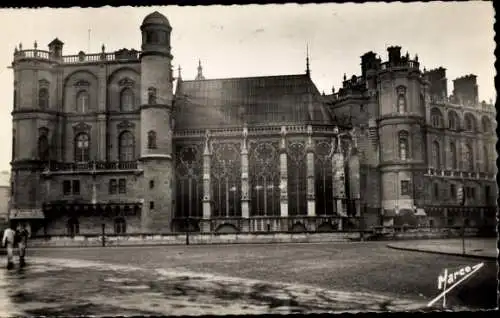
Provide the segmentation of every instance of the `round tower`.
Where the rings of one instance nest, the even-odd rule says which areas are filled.
[[[381,203],[383,211],[383,220],[386,225],[391,225],[395,217],[407,210],[415,211],[418,204],[419,193],[418,189],[422,173],[425,169],[425,141],[424,132],[425,118],[426,82],[423,78],[417,61],[410,60],[408,56],[401,56],[400,47],[396,46],[388,48],[389,61],[381,64],[378,83],[379,99],[378,133],[380,144],[380,159],[379,163],[381,180]]]
[[[41,209],[44,193],[42,180],[40,178],[41,173],[51,159],[55,159],[57,145],[53,143],[57,140],[57,87],[58,77],[57,66],[60,62],[50,51],[40,50],[36,41],[35,41],[32,49],[23,49],[22,44],[14,51],[12,66],[14,72],[13,103],[12,119],[13,123],[12,156],[12,206],[13,210],[36,209]],[[62,41],[57,46],[62,52]],[[30,216],[25,214],[27,222]]]
[[[142,217],[142,231],[157,232],[169,231],[172,219],[172,184],[173,180],[172,161],[172,131],[171,122],[173,95],[173,80],[171,66],[172,59],[170,41],[171,27],[167,18],[158,12],[154,12],[144,19],[140,29],[142,33],[141,72],[141,110],[140,114],[141,124],[141,161],[144,174],[144,201]]]

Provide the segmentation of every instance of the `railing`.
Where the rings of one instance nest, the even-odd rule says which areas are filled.
[[[419,69],[419,62],[410,60],[406,61],[402,61],[397,63],[393,62],[387,62],[381,63],[380,68],[381,66],[381,70],[395,69],[400,68],[410,68]]]
[[[62,56],[61,60],[55,57],[49,52],[41,50],[34,49],[26,50],[17,51],[14,55],[14,60],[27,58],[60,61],[65,64],[92,63],[112,61],[119,60],[132,60],[130,61],[138,60],[141,52],[137,51],[128,51],[124,53],[115,52],[111,53],[104,53],[106,52],[88,54],[82,53],[75,55]]]
[[[495,178],[496,176],[494,173],[482,172],[458,171],[460,170],[444,170],[432,168],[428,168],[427,171],[427,175],[429,176],[433,176],[456,177],[462,178],[479,179],[488,179],[490,180]]]
[[[92,171],[115,170],[138,170],[138,165],[136,161],[126,162],[104,162],[90,161],[88,162],[51,162],[48,166],[48,172],[62,172],[71,171],[75,172],[84,171]]]

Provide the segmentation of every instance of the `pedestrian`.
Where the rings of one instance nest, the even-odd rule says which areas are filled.
[[[15,241],[16,233],[14,230],[14,226],[11,222],[9,228],[5,229],[4,232],[2,241],[2,245],[7,251],[7,269],[12,269],[14,265],[13,262],[13,252]]]
[[[25,265],[25,258],[26,252],[27,242],[29,235],[29,234],[24,223],[23,222],[18,228],[16,232],[16,240],[18,245],[19,261],[20,267],[24,267]]]

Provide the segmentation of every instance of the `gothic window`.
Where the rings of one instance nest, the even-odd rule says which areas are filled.
[[[89,161],[90,157],[89,149],[90,145],[90,141],[89,136],[87,133],[79,133],[75,138],[75,151],[74,155],[76,163],[77,162],[84,162]]]
[[[125,234],[126,232],[126,222],[124,218],[123,217],[119,217],[114,220],[114,230],[115,234]]]
[[[465,145],[464,154],[464,164],[467,170],[472,171],[474,170],[474,161],[472,148],[469,144]]]
[[[452,169],[456,169],[458,168],[457,161],[457,151],[456,146],[454,142],[450,142],[450,155],[451,167]]]
[[[86,113],[89,109],[89,95],[87,91],[83,90],[79,92],[78,92],[76,100],[76,112],[81,113]]]
[[[459,126],[459,119],[457,113],[454,111],[449,111],[448,114],[448,125],[450,130],[458,130]]]
[[[203,174],[203,159],[200,145],[178,145],[176,148],[176,188],[176,217],[180,218],[189,217],[202,217],[203,186],[203,181],[201,177]],[[149,185],[150,189],[154,188],[155,184],[154,180],[150,180]]]
[[[79,234],[79,223],[77,219],[73,217],[68,220],[67,225],[68,234],[71,236],[74,236]]]
[[[408,159],[409,143],[408,138],[409,140],[409,135],[407,131],[400,131],[399,134],[399,156],[400,160],[406,160]]]
[[[441,167],[440,144],[436,141],[434,141],[432,145],[432,151],[431,149],[432,159],[432,166],[437,169],[440,169]]]
[[[120,96],[120,110],[126,112],[132,111],[133,109],[134,99],[134,95],[132,89],[128,88],[126,88],[121,91]]]
[[[135,156],[134,152],[135,148],[135,143],[133,134],[129,131],[123,131],[119,136],[119,161],[124,162],[129,162],[134,160]]]
[[[151,131],[148,132],[148,149],[156,149],[157,147],[156,138],[156,132],[151,130]]]
[[[401,86],[397,88],[397,102],[398,112],[401,113],[406,113],[407,111],[407,105],[406,92],[406,88],[402,86]]]
[[[305,145],[302,143],[297,142],[289,144],[288,149],[288,157],[287,161],[288,175],[288,185],[289,211],[290,215],[307,215],[307,167]]]
[[[486,116],[482,118],[482,129],[484,133],[491,133],[492,131],[491,122],[488,117],[486,117]]]
[[[252,143],[250,147],[249,160],[249,168],[250,176],[249,183],[250,187],[251,211],[252,216],[280,216],[279,198],[280,194],[280,179],[278,143],[272,142],[265,143]]]
[[[431,124],[433,128],[442,128],[443,122],[443,117],[441,111],[435,108],[434,107],[431,111]]]
[[[220,143],[213,144],[213,154],[211,163],[213,198],[214,217],[232,217],[241,215],[241,165],[240,144]]]
[[[315,182],[316,204],[316,211],[318,215],[334,215],[336,211],[336,207],[334,206],[333,195],[333,172],[331,158],[332,152],[335,145],[331,142],[325,140],[323,141],[318,141],[315,146]]]
[[[156,88],[152,87],[151,87],[149,88],[148,89],[148,104],[151,105],[156,104],[157,102],[157,92]]]
[[[39,91],[38,101],[40,110],[44,110],[47,109],[49,106],[49,93],[47,88],[41,88]]]
[[[472,114],[468,113],[469,114],[466,114],[464,119],[465,121],[465,130],[469,132],[474,132],[476,129],[475,120]]]
[[[44,161],[48,161],[49,159],[49,144],[48,140],[47,135],[41,135],[38,139],[38,156],[39,160]]]

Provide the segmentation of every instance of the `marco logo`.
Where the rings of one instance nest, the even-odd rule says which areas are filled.
[[[448,271],[448,269],[444,269],[444,273],[440,274],[438,277],[438,290],[444,290],[428,304],[429,307],[435,304],[438,300],[443,299],[443,307],[447,306],[446,305],[446,295],[453,289],[457,286],[475,273],[484,266],[483,262],[473,266],[464,266],[453,271]]]

